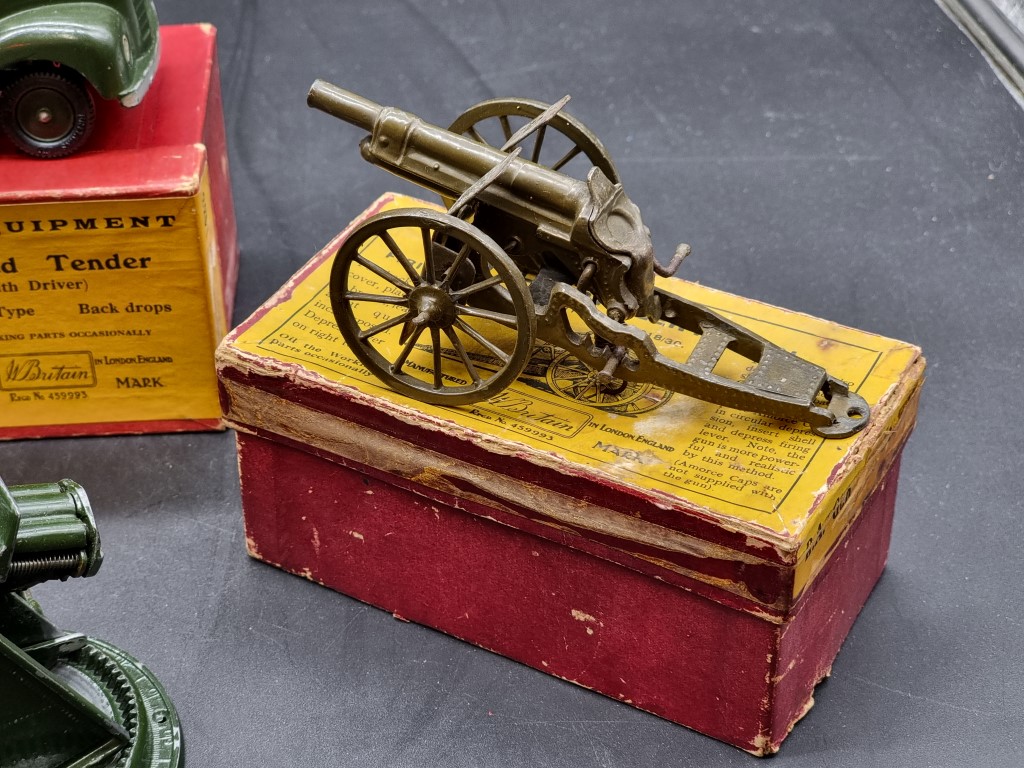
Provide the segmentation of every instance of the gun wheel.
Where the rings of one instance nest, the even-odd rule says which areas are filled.
[[[330,281],[331,306],[341,333],[352,352],[367,369],[390,388],[423,402],[445,405],[474,403],[497,394],[518,377],[532,353],[536,329],[536,317],[526,281],[510,259],[488,235],[461,219],[434,210],[405,209],[377,214],[353,232],[335,255]]]
[[[523,140],[523,158],[568,175],[584,178],[592,167],[598,167],[614,183],[619,183],[619,175],[608,152],[595,134],[576,118],[564,112],[559,112],[545,125]],[[482,102],[468,109],[451,124],[449,130],[495,147],[501,147],[522,126],[545,111],[550,106],[538,101],[514,98],[500,98]]]

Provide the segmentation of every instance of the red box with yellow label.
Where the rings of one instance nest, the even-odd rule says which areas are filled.
[[[221,428],[213,360],[214,348],[229,326],[238,262],[235,223],[229,180],[214,30],[209,24],[161,27],[161,59],[152,86],[140,105],[129,110],[114,102],[97,101],[98,129],[83,152],[57,161],[22,157],[9,145],[0,146],[0,347],[0,438],[210,429]]]

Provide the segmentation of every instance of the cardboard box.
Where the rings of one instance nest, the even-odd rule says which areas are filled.
[[[247,544],[250,555],[395,613],[761,755],[773,752],[813,703],[813,688],[824,676],[886,561],[900,455],[914,423],[924,364],[918,348],[677,280],[665,281],[669,290],[708,305],[852,383],[873,407],[871,422],[859,435],[826,441],[802,426],[716,406],[646,385],[627,388],[612,398],[589,402],[574,384],[579,369],[558,350],[541,345],[519,381],[487,402],[452,408],[424,405],[384,387],[348,353],[333,321],[328,293],[329,270],[343,233],[221,344],[217,356],[223,408],[238,437]],[[684,359],[697,340],[682,330],[636,322],[657,337],[660,348]],[[385,196],[364,214],[422,203],[398,196]],[[381,245],[371,243],[362,255],[380,259]],[[398,245],[414,253],[416,232]]]
[[[0,323],[0,439],[70,435],[208,429],[221,428],[213,359],[215,347],[228,328],[237,273],[237,243],[228,172],[214,29],[208,25],[161,27],[161,58],[155,79],[142,104],[132,109],[98,99],[97,132],[84,152],[61,160],[38,160],[19,155],[8,144],[0,153]]]

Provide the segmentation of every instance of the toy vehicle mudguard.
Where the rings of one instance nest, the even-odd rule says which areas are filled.
[[[102,2],[42,2],[38,0],[8,0],[0,14],[0,69],[19,69],[39,63],[70,68],[86,79],[104,99],[119,99],[126,106],[134,106],[142,99],[154,76],[159,55],[158,22],[151,0],[106,0]]]

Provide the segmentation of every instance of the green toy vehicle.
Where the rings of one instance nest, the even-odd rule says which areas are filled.
[[[85,146],[96,120],[92,91],[105,99],[117,99],[127,108],[140,103],[152,80],[157,66],[159,42],[157,17],[152,0],[100,0],[72,2],[68,0],[6,0],[0,7],[0,126],[19,150],[35,157],[54,158],[66,156]]]

